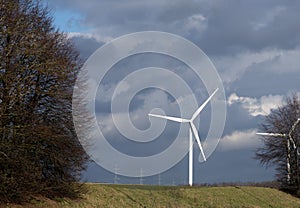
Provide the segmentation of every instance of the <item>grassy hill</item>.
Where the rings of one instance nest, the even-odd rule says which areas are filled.
[[[68,199],[46,200],[41,201],[37,200],[32,201],[32,204],[23,206],[14,205],[6,206],[15,208],[24,207],[28,208],[45,207],[55,208],[68,207],[85,207],[118,208],[139,208],[146,207],[152,208],[159,207],[182,208],[191,207],[189,208],[202,207],[209,208],[226,207],[230,208],[239,207],[268,208],[273,207],[275,208],[300,207],[300,199],[294,197],[278,190],[269,188],[253,187],[242,186],[240,187],[176,187],[136,185],[114,185],[92,184],[86,184],[88,191],[83,197],[83,199],[74,201]]]

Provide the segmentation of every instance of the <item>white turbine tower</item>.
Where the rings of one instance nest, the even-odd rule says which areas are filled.
[[[206,161],[206,159],[200,140],[197,129],[193,122],[194,122],[195,119],[209,102],[216,93],[218,91],[218,87],[210,96],[193,114],[191,119],[187,119],[175,117],[165,116],[153,114],[148,114],[149,116],[166,119],[168,120],[177,122],[182,123],[189,123],[190,126],[189,131],[189,185],[192,186],[193,182],[193,141],[192,134],[194,134],[194,138],[195,137],[201,152],[204,161]]]
[[[287,138],[287,173],[287,181],[289,184],[290,180],[290,176],[291,172],[290,167],[290,141],[293,145],[293,147],[296,151],[297,150],[297,155],[299,155],[299,151],[298,153],[297,147],[292,137],[292,133],[293,133],[296,127],[300,122],[300,118],[298,118],[294,123],[291,128],[288,134],[276,133],[256,133],[257,135],[264,136],[276,137]]]

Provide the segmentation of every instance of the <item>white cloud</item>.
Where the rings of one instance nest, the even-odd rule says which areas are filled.
[[[90,39],[94,39],[98,42],[101,43],[105,42],[104,43],[112,40],[113,38],[109,36],[102,36],[98,33],[87,32],[83,33],[79,32],[70,32],[68,33],[67,34],[68,38],[81,37],[81,38]]]
[[[257,135],[256,137],[257,130],[255,129],[247,129],[249,130],[241,131],[234,131],[232,134],[224,136],[225,137],[221,138],[219,145],[221,150],[225,151],[237,149],[245,149],[254,148],[258,146],[261,142],[261,141]]]
[[[278,51],[278,53],[275,59],[268,65],[262,68],[265,70],[270,72],[271,73],[280,74],[295,73],[299,73],[300,69],[300,64],[299,60],[300,54],[300,49],[298,48],[297,48],[293,50]]]
[[[189,30],[193,30],[193,29],[201,33],[206,30],[207,26],[207,19],[201,14],[194,14],[187,18],[187,20],[184,24],[188,31]]]
[[[282,104],[283,100],[283,96],[279,95],[274,95],[262,96],[260,99],[248,97],[240,97],[236,94],[234,93],[229,96],[228,101],[228,105],[238,104],[242,105],[243,108],[248,111],[250,115],[255,116],[262,115],[266,115],[270,114],[271,110],[277,108]]]
[[[254,22],[252,23],[254,30],[259,30],[265,28],[271,23],[273,22],[276,17],[283,13],[286,9],[285,7],[281,6],[276,6],[276,7],[267,12],[266,12],[265,16],[264,16],[256,22]]]

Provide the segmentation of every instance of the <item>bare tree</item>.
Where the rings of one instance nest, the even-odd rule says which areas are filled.
[[[265,118],[265,122],[261,125],[261,129],[263,132],[276,133],[270,136],[265,136],[262,138],[264,145],[256,151],[256,159],[260,160],[261,163],[266,166],[271,165],[275,166],[277,171],[276,177],[280,181],[283,188],[298,190],[300,188],[299,173],[299,157],[300,127],[299,123],[300,113],[300,101],[298,96],[295,94],[291,97],[286,97],[284,105],[273,111]]]
[[[49,14],[49,10],[41,5],[39,1],[29,0],[0,0],[0,201],[12,201],[19,202],[27,199],[33,194],[41,194],[48,197],[65,196],[78,196],[80,190],[77,181],[79,180],[81,171],[85,168],[87,157],[77,139],[72,120],[72,94],[77,74],[80,69],[78,54],[64,34],[55,29],[52,25],[52,19]]]

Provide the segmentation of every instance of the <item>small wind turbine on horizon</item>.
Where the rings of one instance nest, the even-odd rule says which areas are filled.
[[[217,92],[219,88],[217,88],[209,97],[194,113],[191,118],[192,119],[187,119],[176,117],[167,116],[152,114],[147,114],[150,116],[164,119],[176,122],[183,123],[187,123],[190,125],[189,132],[189,185],[192,186],[193,184],[193,133],[196,140],[202,155],[204,161],[206,161],[206,157],[203,150],[198,133],[197,129],[194,123],[193,123],[195,119],[209,102],[216,93]]]
[[[296,127],[300,122],[300,118],[298,118],[294,123],[291,128],[288,134],[284,133],[256,133],[257,135],[264,136],[276,137],[287,138],[287,173],[288,171],[287,177],[287,181],[289,184],[291,171],[290,168],[290,141],[293,145],[293,147],[296,151],[297,149],[297,156],[299,155],[299,151],[298,153],[297,147],[292,137],[292,133],[293,133]]]

